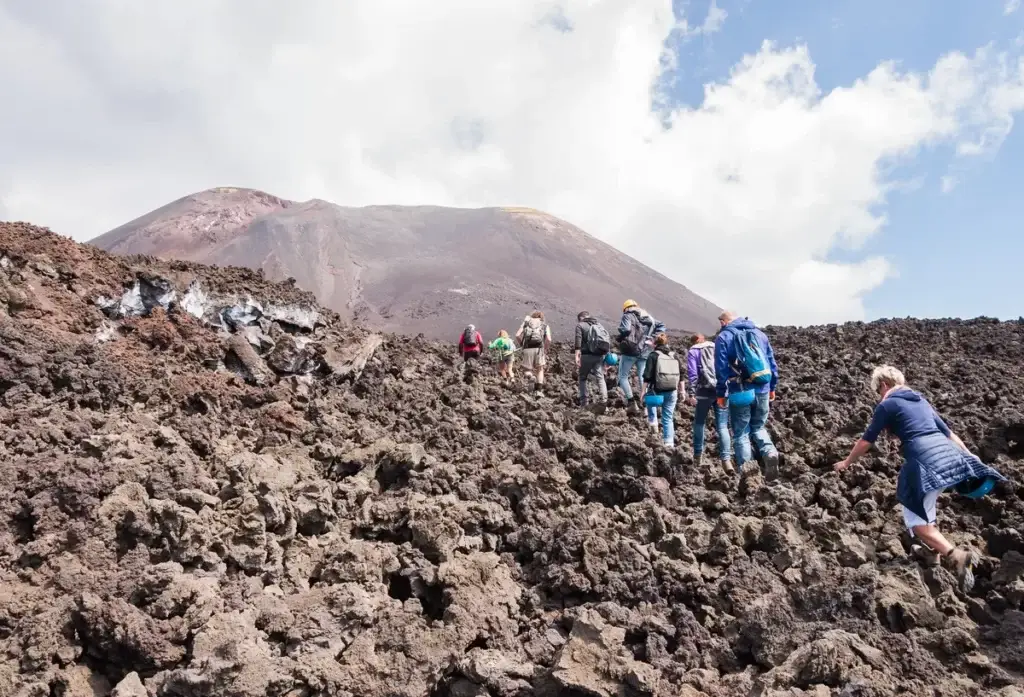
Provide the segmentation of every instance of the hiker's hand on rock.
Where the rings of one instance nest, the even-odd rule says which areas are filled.
[[[835,471],[840,472],[844,470],[849,467],[851,463],[848,460],[844,459],[845,460],[835,463],[833,467]]]
[[[776,397],[776,393],[773,391],[772,390],[769,394],[769,399],[770,401],[774,401]]]

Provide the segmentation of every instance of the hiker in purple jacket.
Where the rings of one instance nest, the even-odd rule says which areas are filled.
[[[706,340],[705,335],[697,334],[691,338],[691,346],[687,355],[687,366],[688,380],[692,396],[689,401],[690,405],[695,407],[693,422],[693,443],[694,461],[703,465],[703,454],[706,426],[710,413],[714,410],[718,442],[719,457],[723,470],[728,474],[735,473],[731,460],[731,439],[729,429],[729,410],[716,404],[715,344]]]

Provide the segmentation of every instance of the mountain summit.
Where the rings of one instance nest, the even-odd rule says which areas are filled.
[[[250,189],[216,188],[182,198],[92,240],[94,246],[121,255],[144,255],[261,269],[270,280],[292,279],[342,316],[387,330],[450,339],[470,321],[489,334],[502,327],[514,331],[519,320],[534,308],[543,310],[551,326],[564,332],[570,329],[582,308],[613,322],[623,301],[630,297],[674,330],[713,330],[719,309],[693,292],[564,221],[535,209],[513,207],[472,209],[419,206],[343,207],[318,199],[298,203]]]

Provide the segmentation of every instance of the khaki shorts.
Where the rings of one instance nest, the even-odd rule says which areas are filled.
[[[543,369],[546,364],[546,356],[543,348],[531,348],[522,350],[521,370],[532,371]]]

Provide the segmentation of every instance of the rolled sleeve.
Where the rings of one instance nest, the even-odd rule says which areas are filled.
[[[880,434],[887,427],[889,415],[883,402],[875,408],[872,419],[867,429],[861,439],[870,443],[875,443]]]

